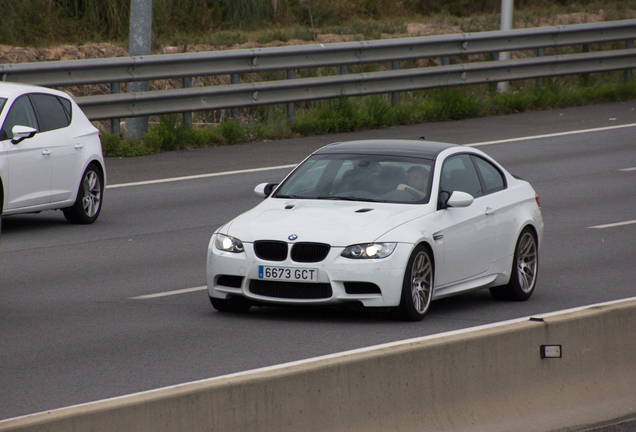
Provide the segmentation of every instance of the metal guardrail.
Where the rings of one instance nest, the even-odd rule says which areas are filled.
[[[439,86],[482,83],[636,68],[636,54],[631,47],[636,35],[636,19],[598,23],[398,39],[209,52],[20,64],[0,65],[1,80],[51,86],[63,86],[140,81],[214,75],[256,73],[275,70],[288,70],[385,62],[391,62],[394,70],[400,61],[433,57],[444,57],[534,49],[556,48],[566,46],[625,41],[627,49],[488,62],[355,74],[218,86],[80,97],[76,99],[91,120],[140,116],[303,101],[346,96],[406,91]]]
[[[530,58],[497,62],[485,62],[333,76],[215,86],[133,93],[126,93],[81,97],[77,101],[89,118],[96,120],[118,117],[131,117],[216,109],[285,103],[333,98],[344,96],[359,96],[382,93],[398,92],[443,86],[473,84],[583,73],[598,72],[636,68],[636,48],[604,52]]]

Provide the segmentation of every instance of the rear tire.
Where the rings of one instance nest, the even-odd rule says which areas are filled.
[[[408,262],[405,272],[402,289],[400,305],[394,311],[395,317],[402,320],[409,321],[419,321],[423,319],[430,305],[433,291],[434,281],[434,266],[431,252],[428,248],[422,245],[418,245],[413,252]]]
[[[103,180],[103,176],[94,164],[90,164],[86,169],[83,175],[79,186],[76,200],[72,207],[67,208],[63,210],[64,215],[68,222],[75,224],[92,224],[97,218],[101,210],[104,184]]]
[[[210,297],[210,301],[212,305],[216,310],[220,312],[233,313],[243,313],[247,312],[251,308],[251,304],[243,298],[239,297],[232,297],[228,299],[222,299]]]
[[[537,242],[534,232],[531,228],[526,227],[521,233],[516,244],[510,280],[508,284],[503,286],[490,288],[491,295],[496,299],[501,300],[524,301],[530,298],[536,285],[538,273],[538,264],[539,260]]]

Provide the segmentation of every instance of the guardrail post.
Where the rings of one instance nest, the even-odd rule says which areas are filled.
[[[340,66],[339,67],[339,75],[344,75],[348,74],[348,66],[346,65],[342,65]],[[346,101],[346,97],[344,100]]]
[[[538,48],[536,51],[536,56],[538,57],[542,57],[545,55],[545,51],[544,48]],[[536,81],[536,88],[541,89],[543,86],[543,79],[541,78],[537,78]]]
[[[450,63],[450,57],[446,56],[442,57],[441,58],[441,65],[444,66],[448,66]]]
[[[626,69],[624,73],[624,81],[627,82],[631,82],[632,78],[632,70],[630,69]],[[625,43],[625,48],[628,49],[632,49],[633,47],[633,40],[627,40]]]
[[[512,29],[513,13],[513,0],[501,0],[500,28],[503,31]],[[497,83],[497,88],[499,92],[504,93],[509,91],[509,81],[505,81]],[[498,61],[505,61],[510,59],[511,55],[510,51],[499,52]]]
[[[232,108],[231,111],[231,119],[235,121],[239,121],[240,120],[239,113],[239,109],[237,108]],[[239,74],[231,74],[230,77],[230,84],[239,84],[240,82],[240,78]]]
[[[286,106],[286,113],[289,120],[292,124],[295,122],[295,105],[293,102],[289,102]],[[293,70],[286,70],[286,79],[295,79],[295,70],[291,69]]]
[[[585,73],[581,75],[582,79],[584,88],[585,87],[589,86],[589,79],[590,75],[589,73]],[[584,44],[582,47],[582,52],[585,53],[589,53],[590,51],[590,45],[588,44]]]
[[[399,93],[394,91],[391,95],[391,103],[393,107],[399,103]],[[391,64],[391,70],[399,70],[400,68],[400,62],[398,61],[392,61]]]
[[[119,136],[120,134],[120,118],[114,118],[110,120],[110,131],[111,135],[115,135]],[[110,83],[110,93],[112,94],[116,93],[120,93],[120,88],[119,83]]]
[[[152,22],[152,0],[131,0],[130,19],[129,55],[132,57],[137,56],[151,55]],[[144,133],[148,132],[149,118],[148,116],[131,117],[126,120],[126,136],[135,140],[142,140]],[[128,83],[128,93],[142,93],[150,90],[150,81],[136,81]]]
[[[183,112],[182,115],[182,123],[187,129],[191,129],[192,127],[192,112]],[[182,79],[182,88],[189,88],[192,86],[192,82],[190,77],[185,77],[183,78]]]

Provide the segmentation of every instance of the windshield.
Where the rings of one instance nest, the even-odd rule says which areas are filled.
[[[275,198],[320,199],[401,203],[426,203],[429,199],[433,160],[379,155],[339,154],[322,154],[312,156],[304,162],[284,181],[273,196]]]

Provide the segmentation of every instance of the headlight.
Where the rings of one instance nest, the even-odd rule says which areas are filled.
[[[397,243],[369,243],[365,244],[359,244],[346,247],[340,256],[353,259],[375,259],[388,257],[393,252],[397,245]]]
[[[216,248],[220,250],[229,252],[238,253],[244,252],[244,248],[242,243],[239,239],[229,236],[221,234],[218,234],[216,238],[215,243]]]

